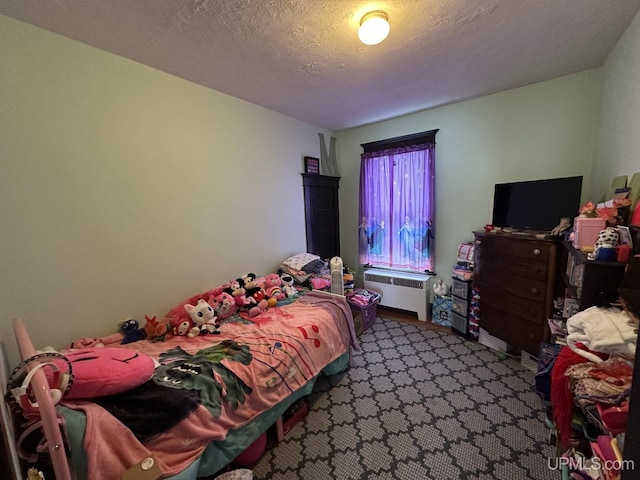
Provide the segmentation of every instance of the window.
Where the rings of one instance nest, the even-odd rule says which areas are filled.
[[[435,135],[438,130],[426,132],[362,145],[365,151],[361,156],[360,191],[359,260],[363,265],[421,272],[432,272],[434,267],[433,247],[434,243],[434,199]]]

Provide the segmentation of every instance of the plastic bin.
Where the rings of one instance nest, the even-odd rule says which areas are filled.
[[[347,301],[351,309],[354,314],[359,313],[361,316],[363,326],[362,331],[364,332],[374,324],[377,317],[377,305],[381,298],[379,293],[364,289],[355,289],[352,295],[347,297]],[[354,301],[353,297],[359,294],[369,298],[369,303],[364,304]]]

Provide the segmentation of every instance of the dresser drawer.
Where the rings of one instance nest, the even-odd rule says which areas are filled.
[[[552,247],[547,243],[525,240],[521,240],[511,237],[504,237],[487,235],[477,239],[475,246],[476,263],[485,260],[481,257],[485,254],[494,254],[502,257],[530,259],[544,263],[548,261]]]
[[[490,306],[514,316],[541,326],[546,323],[545,302],[532,300],[507,294],[504,291],[488,286],[486,288],[482,288],[480,302],[481,309],[486,305]]]
[[[468,318],[464,315],[460,315],[456,313],[453,309],[449,314],[450,327],[456,331],[466,336],[468,332]]]
[[[547,263],[541,262],[536,259],[527,259],[519,257],[510,258],[502,256],[492,255],[484,256],[482,263],[476,264],[475,271],[476,279],[484,276],[493,274],[490,269],[500,268],[514,274],[542,281],[546,281],[548,274],[548,267]],[[496,278],[498,282],[502,280],[501,278]]]
[[[456,278],[452,276],[452,281],[451,294],[457,297],[464,299],[468,299],[470,292],[470,287],[471,281],[463,281]]]
[[[537,356],[539,353],[539,345],[543,340],[543,327],[539,325],[523,320],[508,313],[502,310],[497,309],[485,303],[481,299],[480,316],[479,325],[491,334],[532,354]]]
[[[547,283],[544,279],[530,278],[522,275],[519,270],[515,270],[503,265],[487,264],[482,267],[482,274],[477,276],[476,282],[480,290],[481,298],[484,289],[499,290],[503,292],[536,301],[544,302],[546,298]]]
[[[456,313],[463,316],[467,316],[468,312],[469,301],[466,299],[460,298],[454,295],[451,296],[452,301],[451,310]]]

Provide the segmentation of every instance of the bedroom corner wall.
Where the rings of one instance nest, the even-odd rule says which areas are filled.
[[[602,75],[600,69],[593,69],[553,80],[424,111],[386,121],[337,132],[339,153],[343,178],[341,182],[340,213],[343,258],[349,266],[357,265],[358,190],[361,144],[438,128],[436,154],[436,188],[435,251],[437,276],[449,283],[458,245],[473,239],[472,231],[491,221],[491,203],[495,183],[579,175],[585,175],[584,183],[588,186],[594,152],[598,121]]]
[[[608,57],[604,65],[604,78],[600,127],[598,131],[597,154],[595,158],[590,189],[596,200],[609,189],[613,177],[623,175],[631,175],[640,171],[640,136],[638,132],[640,124],[640,12],[634,19]]]
[[[12,363],[18,360],[10,319],[23,317],[38,349],[46,345],[59,347],[79,337],[112,334],[128,314],[144,323],[143,314],[161,316],[183,299],[248,272],[266,273],[275,269],[281,260],[306,248],[302,183],[302,158],[306,155],[319,157],[318,132],[329,132],[142,65],[0,15],[0,163],[0,219],[2,224],[0,263],[0,337],[7,343]]]

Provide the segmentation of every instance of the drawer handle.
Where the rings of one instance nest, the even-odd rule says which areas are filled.
[[[536,287],[532,287],[531,290],[532,293],[537,294],[539,293],[539,291]]]
[[[478,245],[480,245],[482,243],[481,240],[476,240],[475,244]]]
[[[533,250],[533,254],[535,255],[539,255],[541,254],[541,250],[536,248],[536,249]]]
[[[530,312],[532,317],[535,317],[537,312],[535,309],[531,309]]]

